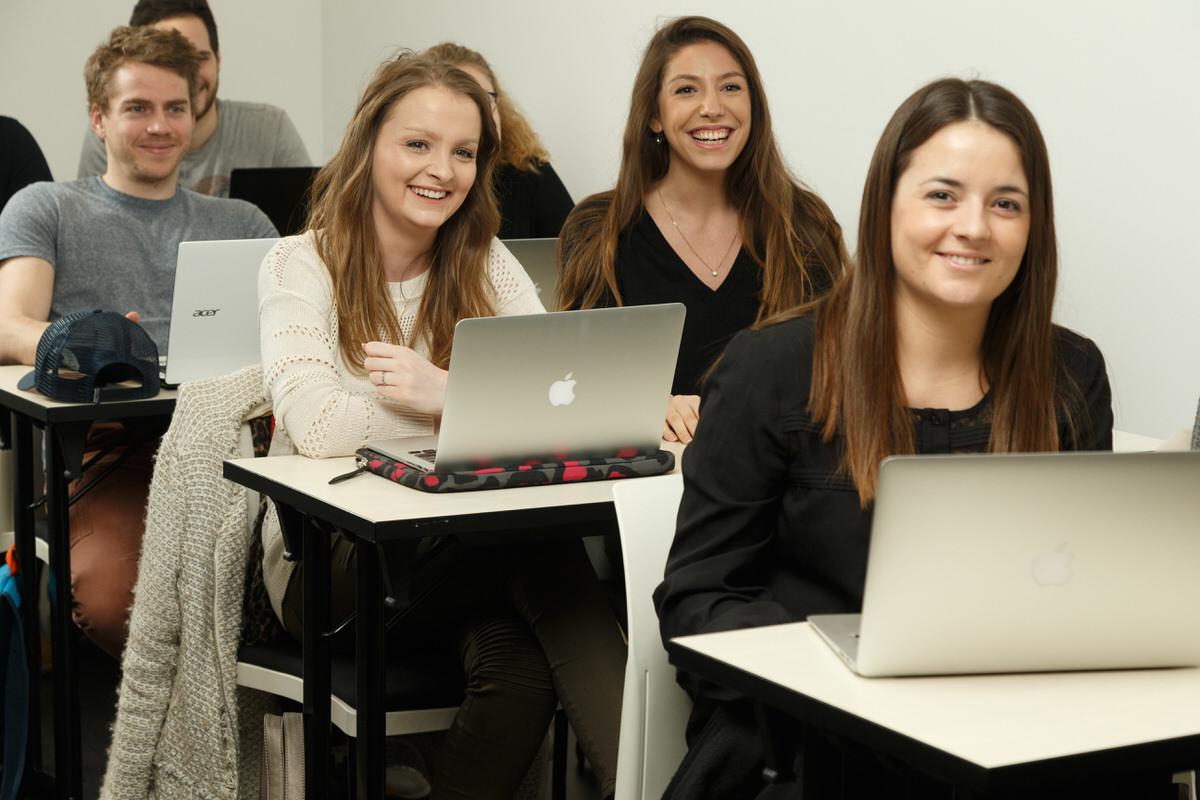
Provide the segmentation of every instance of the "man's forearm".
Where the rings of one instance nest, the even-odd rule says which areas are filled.
[[[22,316],[18,317],[0,317],[0,364],[19,364],[34,365],[37,347],[43,333],[50,323],[46,321]]]

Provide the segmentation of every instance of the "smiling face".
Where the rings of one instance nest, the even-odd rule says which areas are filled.
[[[217,95],[220,61],[219,54],[213,52],[207,28],[198,16],[188,15],[164,19],[151,26],[163,30],[175,30],[182,34],[199,53],[201,60],[199,64],[197,94],[195,102],[196,119],[203,118],[212,108]]]
[[[187,151],[194,125],[186,79],[171,70],[138,62],[127,62],[114,70],[108,89],[108,107],[103,109],[94,105],[89,112],[93,129],[106,145],[108,165],[104,180],[113,188],[137,196],[173,195],[178,165]]]
[[[898,179],[892,203],[891,220],[892,257],[896,274],[896,292],[900,301],[985,309],[1011,284],[1021,266],[1030,232],[1029,189],[1018,148],[1011,137],[980,121],[966,121],[945,126],[912,152],[910,163]]]
[[[476,178],[476,156],[482,132],[480,111],[470,97],[440,86],[426,86],[410,92],[392,106],[377,134],[372,153],[373,218],[381,238],[412,237],[419,241],[426,240],[461,207]]]
[[[652,132],[663,135],[670,150],[670,170],[683,168],[704,172],[723,172],[731,166],[745,147],[751,128],[751,99],[744,70],[727,48],[714,42],[702,42],[685,46],[668,61],[662,79],[658,99],[658,112],[651,124]]]

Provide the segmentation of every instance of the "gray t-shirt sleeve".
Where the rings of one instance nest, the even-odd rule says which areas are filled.
[[[277,130],[274,139],[276,147],[271,165],[277,167],[300,166],[309,166],[313,164],[302,139],[298,131],[286,111],[280,110]]]
[[[106,172],[107,161],[105,145],[89,126],[85,131],[82,143],[80,158],[77,177],[81,178],[102,175]]]
[[[57,264],[59,207],[48,188],[55,184],[41,183],[28,186],[16,193],[0,213],[0,262],[13,257],[29,256],[43,259],[53,265]]]

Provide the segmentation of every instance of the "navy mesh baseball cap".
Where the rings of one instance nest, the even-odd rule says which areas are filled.
[[[21,379],[17,387],[24,390],[35,389],[46,397],[65,402],[97,402],[155,397],[159,391],[159,368],[157,346],[141,326],[116,312],[86,311],[63,316],[51,323],[40,339],[36,353],[34,370]]]

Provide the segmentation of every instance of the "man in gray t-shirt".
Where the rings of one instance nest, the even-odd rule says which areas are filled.
[[[181,185],[195,192],[218,197],[228,197],[231,171],[236,168],[310,166],[312,162],[294,124],[283,109],[268,104],[217,99],[220,63],[219,43],[215,21],[206,3],[193,0],[140,0],[130,18],[130,26],[150,25],[157,28],[178,30],[199,51],[201,58],[199,77],[200,83],[195,105],[196,123],[190,147],[181,164],[179,178]],[[89,132],[84,137],[78,173],[79,178],[103,174],[107,166],[104,144]]]
[[[0,214],[0,363],[34,363],[38,341],[52,319],[70,312],[97,308],[123,312],[143,322],[161,351],[165,353],[178,244],[184,240],[272,237],[278,235],[265,214],[246,202],[202,196],[178,187],[178,169],[194,129],[193,100],[197,96],[199,55],[179,32],[140,28],[117,28],[89,59],[85,71],[92,129],[105,144],[108,165],[103,175],[61,184],[34,183],[18,192]],[[137,567],[154,445],[113,423],[95,423],[88,434],[85,450],[98,455],[84,480],[113,469],[70,509],[72,616],[88,637],[115,657],[122,650]]]
[[[91,309],[136,311],[162,356],[166,353],[178,245],[183,241],[276,237],[278,232],[261,211],[245,201],[210,198],[180,188],[169,200],[146,199],[112,189],[100,176],[64,183],[37,183],[19,192],[0,215],[0,265],[13,258],[38,258],[52,267],[53,288],[48,321],[76,311]]]

